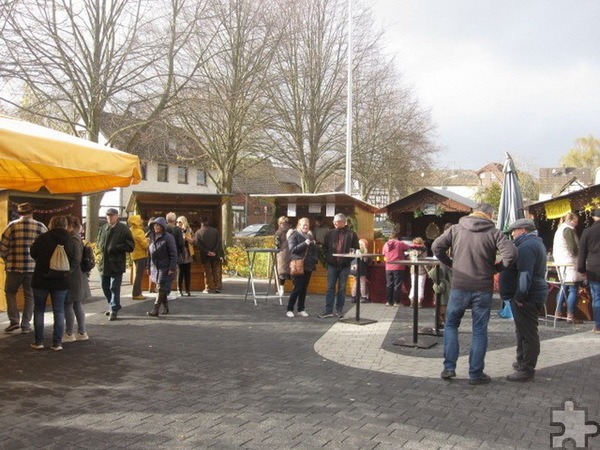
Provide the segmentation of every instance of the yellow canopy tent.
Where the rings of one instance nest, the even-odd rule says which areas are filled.
[[[51,193],[88,193],[140,183],[141,178],[140,164],[137,156],[123,152],[67,134],[17,119],[0,115],[0,188],[31,192],[35,192],[44,187]]]
[[[137,156],[120,151],[70,135],[17,119],[0,115],[0,189],[30,192],[37,192],[43,187],[53,194],[91,193],[140,183],[141,178],[140,162]],[[4,287],[4,263],[0,259],[0,287]],[[3,289],[0,288],[0,310],[4,308],[5,301]]]

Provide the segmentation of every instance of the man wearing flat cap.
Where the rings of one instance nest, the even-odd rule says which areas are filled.
[[[591,293],[595,324],[592,332],[600,335],[600,209],[596,209],[592,214],[593,224],[584,230],[580,239],[577,264],[577,268],[578,272],[584,275],[588,281]]]
[[[540,341],[538,331],[538,317],[548,296],[548,287],[545,277],[547,265],[546,249],[541,238],[537,235],[536,226],[533,220],[524,218],[517,220],[509,226],[509,230],[512,234],[518,253],[517,261],[501,273],[499,278],[500,292],[502,298],[510,298],[514,321],[517,341],[516,360],[513,364],[515,372],[507,377],[507,381],[522,382],[533,381],[535,374],[535,369],[540,351]]]
[[[19,218],[9,223],[3,233],[0,243],[0,255],[5,261],[6,278],[4,290],[7,302],[7,313],[10,323],[4,331],[8,333],[12,333],[20,328],[22,333],[28,333],[32,330],[30,324],[33,313],[34,302],[31,282],[36,263],[30,255],[30,246],[36,238],[47,231],[46,225],[33,219],[33,209],[30,203],[21,203],[16,206]],[[22,285],[24,296],[24,305],[23,312],[20,318],[17,302],[17,292]]]
[[[119,221],[119,212],[114,208],[109,208],[106,212],[107,223],[100,228],[98,233],[97,244],[100,256],[98,264],[98,269],[100,273],[101,283],[102,290],[109,305],[109,309],[106,313],[110,321],[117,320],[118,311],[121,309],[120,294],[123,274],[126,269],[126,253],[132,252],[135,246],[133,237],[128,227],[123,223]]]

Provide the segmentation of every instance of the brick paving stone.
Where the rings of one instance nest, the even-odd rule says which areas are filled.
[[[131,286],[124,285],[123,309],[117,322],[108,322],[103,313],[107,305],[93,279],[94,297],[84,303],[91,340],[66,344],[63,353],[30,350],[31,335],[0,336],[0,356],[4,364],[0,376],[0,440],[2,449],[38,448],[133,449],[162,448],[178,449],[213,448],[282,449],[347,448],[548,448],[551,433],[550,408],[559,407],[569,397],[588,410],[589,420],[599,421],[600,356],[587,356],[596,336],[579,327],[541,327],[542,348],[557,348],[555,357],[565,362],[540,369],[534,383],[516,384],[505,381],[500,372],[509,369],[515,354],[513,323],[495,318],[490,323],[490,351],[507,349],[489,360],[494,382],[486,386],[469,386],[465,378],[446,382],[440,379],[442,345],[426,350],[392,346],[399,332],[410,332],[410,308],[393,309],[373,304],[365,305],[364,316],[381,319],[377,324],[360,327],[311,317],[301,320],[284,318],[285,309],[273,302],[243,303],[245,280],[226,280],[223,295],[182,298],[170,303],[172,314],[155,320],[145,316],[151,301],[133,302],[127,296]],[[461,357],[468,355],[469,328],[466,316],[461,331]],[[307,300],[309,314],[323,309],[323,296],[310,295]],[[576,352],[560,352],[560,339],[572,340],[578,346]],[[429,378],[402,356],[415,358],[432,372]],[[320,349],[325,336],[335,357],[323,356]],[[419,311],[424,323],[432,320],[432,310]],[[590,439],[590,448],[600,448],[600,437]],[[380,350],[370,354],[373,343],[380,340]],[[46,326],[46,339],[50,338],[51,328]],[[352,365],[338,358],[347,356]]]

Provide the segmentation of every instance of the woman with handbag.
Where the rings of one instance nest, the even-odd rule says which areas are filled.
[[[286,316],[289,318],[294,318],[294,306],[298,303],[297,309],[299,317],[308,317],[308,313],[305,310],[305,302],[308,284],[309,284],[312,272],[315,270],[318,259],[316,243],[313,235],[310,230],[310,223],[308,218],[302,218],[298,221],[297,228],[288,236],[288,243],[291,256],[290,265],[290,273],[294,286],[289,298],[288,303]]]

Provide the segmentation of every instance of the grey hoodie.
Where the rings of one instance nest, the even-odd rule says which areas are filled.
[[[493,275],[511,265],[517,259],[517,250],[515,246],[500,230],[496,229],[493,222],[475,213],[471,215],[460,218],[459,223],[452,226],[432,243],[432,250],[435,256],[445,265],[452,268],[452,289],[474,292],[493,292]],[[498,252],[502,261],[496,264],[496,256]],[[452,260],[446,253],[452,247]]]

